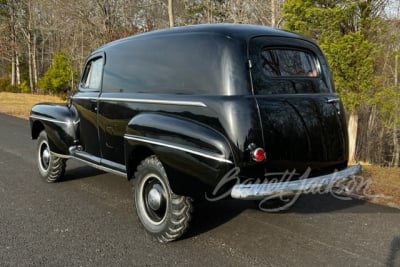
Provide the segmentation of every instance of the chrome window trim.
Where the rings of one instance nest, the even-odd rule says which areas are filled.
[[[125,139],[147,143],[166,147],[182,151],[193,154],[220,162],[231,164],[233,164],[233,162],[227,159],[211,155],[205,152],[202,152],[187,148],[186,148],[182,146],[176,145],[161,141],[142,137],[133,135],[125,134],[124,137]]]

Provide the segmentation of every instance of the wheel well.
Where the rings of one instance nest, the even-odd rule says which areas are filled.
[[[32,126],[31,134],[32,138],[33,139],[37,139],[41,131],[44,130],[44,125],[39,121],[35,121]]]
[[[146,147],[137,147],[132,150],[127,163],[127,168],[128,180],[132,179],[139,164],[146,158],[154,154],[154,152],[148,148]]]

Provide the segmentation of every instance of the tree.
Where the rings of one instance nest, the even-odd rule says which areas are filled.
[[[378,0],[358,1],[326,1],[322,0],[316,1],[308,0],[304,1],[296,0],[286,0],[283,9],[286,29],[302,33],[315,39],[319,42],[325,53],[332,70],[337,90],[342,97],[345,106],[349,113],[349,160],[354,161],[356,157],[356,144],[358,128],[358,118],[360,108],[371,99],[379,88],[379,80],[376,71],[376,57],[379,52],[380,46],[374,42],[374,37],[379,30],[377,26],[380,19],[379,15],[383,8],[382,1]]]
[[[8,59],[11,63],[11,87],[19,86],[21,82],[20,78],[19,59],[18,44],[17,17],[17,11],[18,13],[17,5],[17,1],[13,0],[0,0],[0,14],[2,18],[6,23],[5,27],[8,29],[7,33],[6,41],[8,44],[7,51],[8,49]]]
[[[29,84],[30,90],[33,94],[36,88],[37,80],[38,73],[37,75],[36,58],[36,44],[35,19],[34,8],[35,8],[33,0],[25,0],[27,1],[22,1],[18,3],[18,8],[20,11],[18,14],[18,27],[22,34],[22,35],[26,41],[27,53],[26,57],[28,58]]]
[[[65,94],[69,90],[71,90],[73,81],[74,73],[68,56],[65,51],[61,51],[54,55],[53,59],[52,64],[48,69],[44,75],[39,81],[39,86],[44,89],[54,94],[59,94],[57,95]]]

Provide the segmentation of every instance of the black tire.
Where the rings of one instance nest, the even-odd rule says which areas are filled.
[[[61,180],[65,172],[66,163],[66,159],[61,158],[56,156],[51,153],[46,132],[44,130],[40,132],[38,139],[37,154],[37,159],[38,167],[40,175],[44,178],[46,182],[55,182]]]
[[[144,228],[160,242],[163,243],[173,241],[179,238],[188,229],[192,211],[192,202],[189,197],[176,195],[171,190],[167,176],[163,166],[156,156],[150,156],[141,162],[135,174],[135,179],[131,180],[133,188],[136,212]]]

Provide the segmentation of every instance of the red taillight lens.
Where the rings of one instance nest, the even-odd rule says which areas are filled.
[[[253,150],[251,154],[252,154],[252,159],[257,162],[261,162],[265,160],[266,159],[266,155],[264,149],[262,148],[257,148]]]

